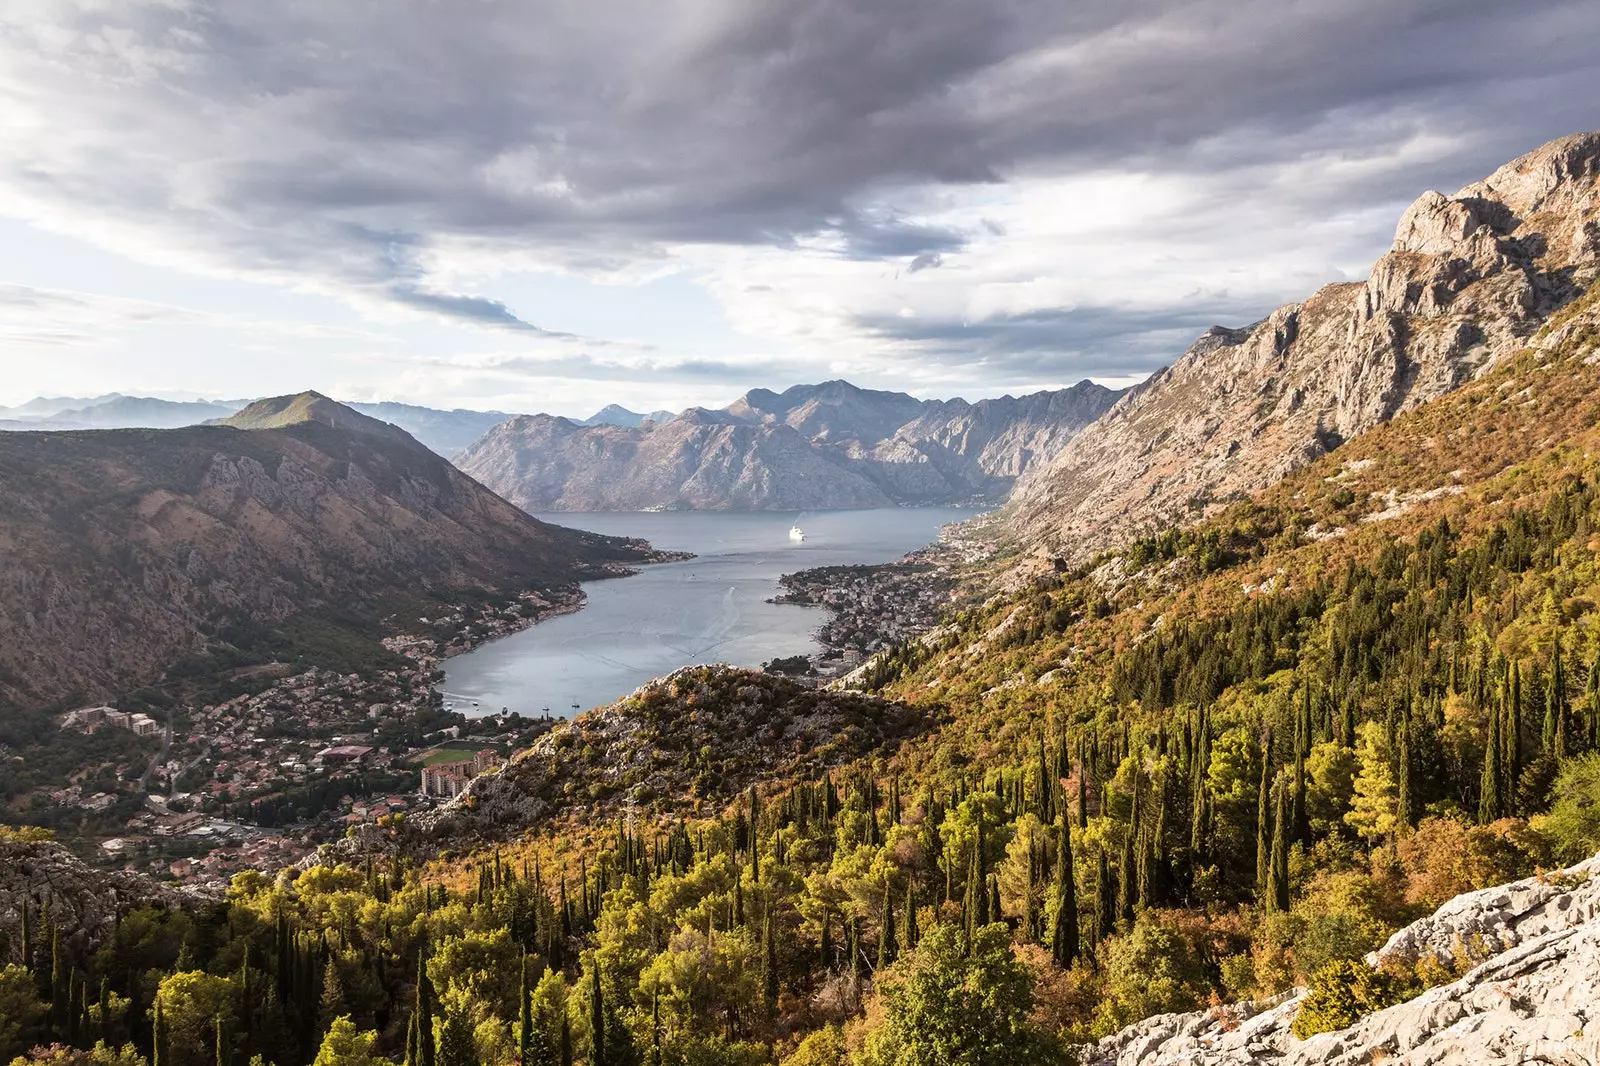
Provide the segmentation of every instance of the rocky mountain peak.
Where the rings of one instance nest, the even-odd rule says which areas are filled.
[[[1282,306],[1249,328],[1212,327],[1169,367],[1154,374],[1019,484],[1013,523],[1023,539],[1053,555],[1081,560],[1143,532],[1196,519],[1266,484],[1396,414],[1447,392],[1521,348],[1553,312],[1573,301],[1600,272],[1600,134],[1581,134],[1544,145],[1451,196],[1433,190],[1422,194],[1399,219],[1392,248],[1376,261],[1365,283],[1332,283],[1298,303]]]

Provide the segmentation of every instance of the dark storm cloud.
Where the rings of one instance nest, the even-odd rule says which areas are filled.
[[[1275,0],[872,0],[627,0],[457,4],[418,0],[366,3],[131,0],[119,6],[37,0],[0,16],[0,58],[17,61],[0,97],[52,120],[53,135],[0,161],[0,180],[30,199],[168,234],[171,241],[240,269],[310,277],[469,322],[536,330],[498,302],[438,292],[419,282],[429,248],[455,240],[599,265],[627,263],[661,241],[784,246],[823,235],[846,257],[922,261],[958,253],[970,235],[917,222],[877,204],[891,190],[931,183],[998,183],[1019,172],[1106,168],[1185,173],[1252,196],[1264,169],[1315,157],[1384,158],[1421,135],[1449,139],[1448,157],[1407,164],[1402,157],[1331,185],[1272,191],[1323,211],[1470,179],[1551,137],[1600,124],[1600,24],[1593,0],[1317,0],[1288,4]],[[999,353],[1029,349],[1053,328],[1080,337],[1081,311],[1057,324],[1014,322],[973,330]]]
[[[1246,325],[1257,312],[1251,306],[1225,297],[1159,311],[1095,307],[1056,309],[990,317],[980,322],[968,323],[890,316],[857,318],[856,326],[869,336],[915,348],[928,363],[955,368],[981,363],[986,377],[1018,381],[1117,376],[1146,373],[1170,362],[1206,329],[1214,325]]]
[[[396,284],[389,287],[389,295],[398,303],[415,308],[483,325],[533,333],[553,339],[578,339],[575,335],[544,329],[526,322],[514,314],[503,302],[484,298],[428,291],[408,284]]]

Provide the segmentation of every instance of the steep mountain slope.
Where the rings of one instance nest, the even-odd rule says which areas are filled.
[[[492,494],[398,429],[310,393],[258,402],[221,425],[176,429],[4,434],[0,441],[0,606],[0,704],[101,697],[160,678],[163,668],[227,635],[304,616],[369,628],[398,605],[457,595],[556,588],[650,556],[647,545],[545,525]]]
[[[898,428],[922,414],[925,404],[906,394],[862,389],[841,380],[833,380],[817,385],[796,385],[778,395],[766,389],[754,389],[725,409],[727,415],[737,421],[753,425],[789,425],[809,439],[819,441],[852,440],[870,444],[893,435]]]
[[[1021,473],[1053,453],[1111,405],[1119,394],[1085,381],[1068,390],[982,401],[919,401],[905,394],[862,390],[842,380],[791,388],[780,394],[756,389],[723,410],[692,409],[669,421],[637,426],[586,426],[545,415],[519,419],[498,427],[459,458],[460,467],[520,505],[532,510],[751,509],[781,510],[952,502],[1003,496]]]
[[[644,427],[584,426],[550,415],[521,416],[497,427],[457,460],[462,470],[528,511],[634,511],[654,509],[714,510],[718,509],[767,510],[887,506],[892,501],[872,482],[825,459],[793,428],[717,424],[692,411],[672,421]]]
[[[1209,330],[1176,363],[1152,376],[1029,477],[1017,493],[1014,527],[1025,540],[1077,560],[1144,530],[1191,519],[1263,485],[1374,426],[1456,387],[1514,351],[1600,270],[1600,133],[1553,141],[1450,197],[1432,191],[1421,196],[1401,218],[1392,250],[1376,263],[1367,282],[1329,285],[1302,303],[1284,306],[1253,327]]]

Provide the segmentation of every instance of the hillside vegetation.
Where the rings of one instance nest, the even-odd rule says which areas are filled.
[[[1326,456],[1297,458],[1289,475],[1196,521],[1070,561],[867,663],[851,681],[868,692],[810,693],[785,680],[705,668],[684,671],[552,734],[419,825],[389,818],[303,870],[237,878],[224,905],[196,911],[134,910],[110,938],[67,946],[42,912],[11,923],[0,998],[22,1020],[0,1053],[51,1038],[82,1048],[105,1038],[96,1066],[202,1066],[257,1055],[277,1066],[368,1066],[378,1054],[416,1066],[669,1063],[900,1066],[1076,1062],[1081,1047],[1151,1016],[1193,1011],[1184,1023],[1233,1032],[1240,1016],[1226,1001],[1270,998],[1299,983],[1310,990],[1272,1017],[1279,1047],[1347,1026],[1429,988],[1450,985],[1500,948],[1487,925],[1445,938],[1428,922],[1367,964],[1392,933],[1463,892],[1516,879],[1600,851],[1600,288],[1574,285],[1518,342],[1429,402],[1404,403]],[[1577,898],[1582,869],[1524,886],[1542,899]],[[41,1050],[33,1059],[67,1066],[88,1053]]]

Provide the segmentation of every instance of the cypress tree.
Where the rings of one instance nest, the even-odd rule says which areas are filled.
[[[49,978],[50,1006],[49,1016],[52,1027],[58,1033],[63,1033],[67,1030],[68,1018],[69,979],[61,944],[59,927],[52,925],[50,950],[51,966]]]
[[[882,900],[882,926],[880,936],[877,969],[881,971],[894,962],[898,952],[893,903],[891,892],[891,879],[886,875],[884,881]]]
[[[1088,768],[1080,754],[1076,794],[1076,813],[1079,829],[1087,828],[1087,778]],[[1599,658],[1596,663],[1600,663]]]
[[[1501,712],[1496,707],[1489,715],[1483,767],[1480,779],[1480,799],[1478,817],[1480,824],[1488,824],[1502,817],[1504,809],[1500,791],[1503,774],[1501,759],[1503,748],[1500,736]]]
[[[1414,759],[1411,738],[1412,728],[1409,713],[1400,722],[1396,757],[1397,771],[1397,805],[1400,827],[1404,830],[1413,827],[1417,820],[1417,798],[1413,780]]]
[[[220,1013],[214,1018],[215,1040],[215,1049],[214,1056],[215,1066],[230,1066],[231,1058],[231,1049],[228,1037],[225,1017]]]
[[[590,1066],[610,1066],[606,1057],[606,1021],[599,958],[592,958],[590,975],[589,1016],[591,1035],[591,1052],[589,1060]],[[443,1066],[455,1066],[448,1063]]]
[[[151,1066],[172,1066],[168,1028],[161,999],[158,996],[155,1003],[153,1025]]]
[[[1060,819],[1060,837],[1057,852],[1051,923],[1051,943],[1052,959],[1057,967],[1068,968],[1079,954],[1079,937],[1075,879],[1070,830],[1065,810]]]
[[[1502,805],[1506,814],[1514,816],[1518,813],[1517,786],[1521,778],[1522,768],[1521,712],[1522,704],[1520,664],[1513,662],[1511,666],[1510,687],[1505,709],[1506,719],[1501,728],[1501,738],[1505,750],[1502,756],[1502,764],[1505,780],[1502,786]]]
[[[1286,790],[1281,785],[1277,790],[1271,851],[1271,858],[1268,871],[1267,896],[1269,911],[1286,912],[1289,908],[1288,835],[1287,829],[1288,815]]]
[[[919,940],[919,932],[915,899],[915,879],[908,874],[905,901],[905,929],[904,940],[907,949],[915,949]]]
[[[564,1010],[561,1017],[560,1032],[560,1066],[573,1066],[573,1051],[570,1018]]]
[[[1559,639],[1555,643],[1552,667],[1545,699],[1546,708],[1542,734],[1544,752],[1559,761],[1567,757],[1567,729],[1568,709],[1566,676],[1561,645]]]
[[[528,954],[524,952],[522,958],[519,1023],[519,1066],[546,1066],[533,1063],[533,1022],[532,999],[528,975]]]
[[[436,1057],[433,1016],[433,993],[431,984],[426,972],[426,951],[419,949],[416,980],[412,1015],[415,1026],[413,1057],[408,1060],[410,1066],[434,1066]]]
[[[1271,857],[1270,852],[1271,827],[1270,792],[1271,770],[1271,734],[1270,729],[1263,733],[1259,748],[1260,764],[1258,791],[1256,849],[1256,891],[1259,899],[1268,896],[1268,881]]]
[[[1306,752],[1297,751],[1294,767],[1294,777],[1292,801],[1291,805],[1293,840],[1307,846],[1311,845],[1311,834],[1307,801]]]
[[[749,819],[750,823],[749,834],[752,877],[753,884],[760,885],[760,878],[759,835],[758,829],[759,821],[759,802],[755,786],[751,785],[749,791]]]
[[[1097,855],[1094,937],[1096,944],[1100,943],[1115,927],[1116,918],[1113,881],[1108,858],[1104,851],[1100,850]]]
[[[769,1015],[775,1010],[778,997],[779,985],[778,962],[772,920],[772,905],[765,907],[763,922],[763,958],[762,967],[764,1004]]]

